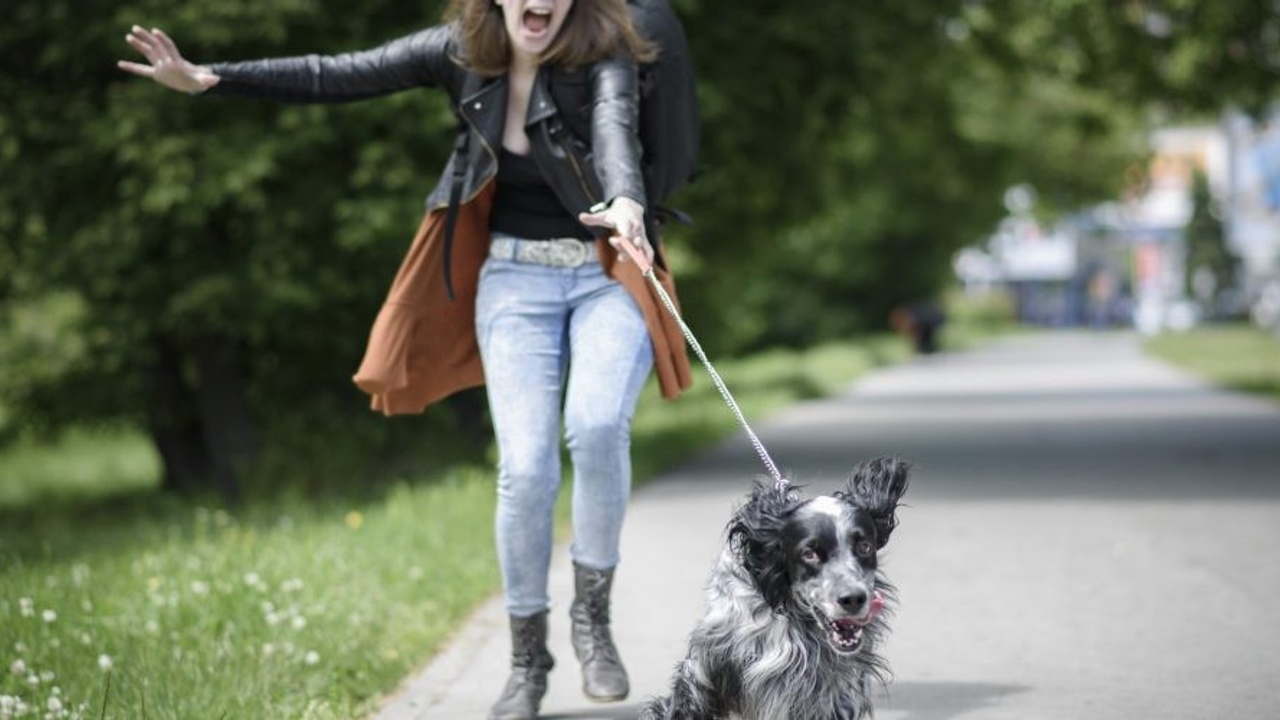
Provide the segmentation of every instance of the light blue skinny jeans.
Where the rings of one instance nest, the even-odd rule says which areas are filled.
[[[499,456],[496,538],[508,613],[523,618],[550,608],[547,576],[553,547],[553,513],[561,482],[560,422],[563,409],[564,433],[573,469],[572,530],[571,556],[578,564],[595,569],[611,569],[619,563],[619,538],[631,488],[630,429],[637,398],[652,367],[652,346],[641,311],[624,287],[607,276],[595,258],[576,268],[561,268],[489,258],[482,267],[476,302],[476,326]]]

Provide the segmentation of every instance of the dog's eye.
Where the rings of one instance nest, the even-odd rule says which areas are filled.
[[[870,541],[863,540],[856,543],[855,548],[856,553],[861,556],[869,556],[874,552],[874,547]]]
[[[816,563],[821,560],[820,556],[813,548],[806,548],[800,552],[800,559],[806,563]]]

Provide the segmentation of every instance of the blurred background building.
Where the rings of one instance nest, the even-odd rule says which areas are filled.
[[[1044,326],[1132,326],[1146,333],[1186,329],[1200,322],[1248,316],[1262,326],[1280,329],[1280,122],[1252,120],[1243,114],[1229,113],[1220,124],[1159,129],[1150,135],[1150,158],[1144,167],[1134,169],[1124,196],[1047,222],[1034,216],[1035,190],[1025,186],[1011,188],[1004,199],[1008,214],[982,245],[962,249],[955,258],[954,269],[969,293],[1002,292],[1010,294],[1018,320]],[[1221,242],[1223,261],[1210,262],[1196,244]]]

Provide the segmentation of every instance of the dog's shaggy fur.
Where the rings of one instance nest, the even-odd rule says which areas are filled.
[[[908,465],[898,459],[880,458],[856,467],[844,491],[803,501],[792,487],[762,481],[729,523],[727,544],[709,579],[706,613],[691,634],[688,654],[676,669],[671,695],[648,702],[641,720],[855,720],[871,714],[870,692],[874,682],[887,683],[887,666],[876,650],[888,628],[880,606],[894,598],[894,591],[877,569],[877,555],[897,525],[896,510],[907,483]]]

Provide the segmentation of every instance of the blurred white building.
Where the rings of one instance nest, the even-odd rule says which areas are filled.
[[[1268,296],[1274,298],[1276,322],[1280,322],[1280,123],[1257,123],[1233,114],[1218,125],[1166,128],[1151,134],[1151,158],[1143,176],[1126,197],[1082,211],[1049,228],[1041,227],[1029,214],[1029,188],[1014,188],[1005,198],[1010,212],[982,248],[968,248],[956,257],[955,271],[968,288],[1002,285],[1015,293],[1021,320],[1042,324],[1063,325],[1132,323],[1142,330],[1183,329],[1197,322],[1198,306],[1188,298],[1184,228],[1193,213],[1192,185],[1196,171],[1204,173],[1221,214],[1228,245],[1242,261],[1240,287],[1234,289],[1242,308]]]

